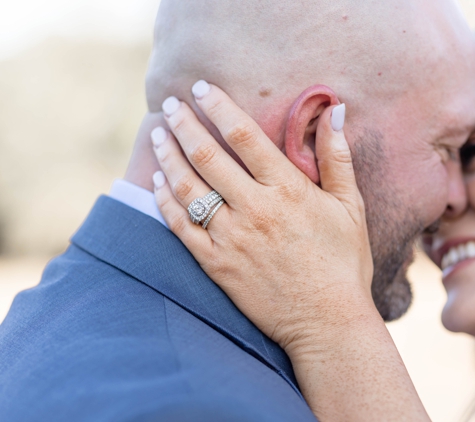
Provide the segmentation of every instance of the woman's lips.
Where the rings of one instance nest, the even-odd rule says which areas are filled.
[[[458,239],[453,239],[444,243],[442,247],[437,252],[437,263],[442,270],[444,279],[462,266],[475,258],[475,238],[460,238]]]
[[[444,270],[442,274],[443,280],[444,283],[448,281],[449,277],[453,275],[457,272],[461,270],[472,263],[475,262],[475,258],[468,258],[454,265],[448,267]]]

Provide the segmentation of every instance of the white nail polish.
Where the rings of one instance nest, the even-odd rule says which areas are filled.
[[[176,112],[179,108],[180,106],[180,102],[176,97],[172,96],[171,96],[164,101],[162,105],[162,109],[164,113],[168,116],[170,116]]]
[[[200,80],[193,85],[192,90],[193,95],[198,99],[201,99],[210,92],[211,87],[210,86],[206,81],[202,80]]]
[[[345,121],[346,109],[346,108],[345,104],[341,104],[333,109],[332,115],[331,118],[331,124],[334,131],[340,131],[343,129]]]
[[[156,189],[158,189],[164,186],[166,181],[166,179],[164,173],[161,171],[157,171],[153,176],[153,181]]]
[[[162,127],[157,127],[152,131],[151,136],[152,141],[154,146],[158,147],[165,141],[167,137],[167,133],[165,129]]]

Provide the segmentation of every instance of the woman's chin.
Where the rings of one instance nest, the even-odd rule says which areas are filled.
[[[456,266],[455,270],[450,273],[444,278],[443,283],[447,293],[447,300],[442,313],[442,322],[445,328],[453,332],[466,333],[475,337],[475,260],[468,260]]]
[[[447,330],[457,333],[465,333],[475,337],[475,291],[464,292],[464,289],[454,289],[452,290],[448,290],[448,298],[443,310],[441,318],[444,326]]]

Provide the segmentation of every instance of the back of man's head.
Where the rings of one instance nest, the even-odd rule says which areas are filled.
[[[212,125],[200,114],[191,96],[191,85],[201,78],[221,87],[256,120],[293,163],[318,182],[318,157],[311,156],[315,141],[315,122],[324,106],[340,101],[346,103],[348,112],[345,132],[352,150],[357,179],[365,201],[375,269],[373,296],[382,316],[389,320],[399,317],[410,305],[411,293],[405,275],[414,239],[449,207],[447,189],[451,182],[437,151],[445,145],[460,145],[475,126],[475,47],[471,32],[453,0],[313,0],[162,0],[155,30],[155,43],[147,79],[147,96],[150,113],[160,112],[163,99],[173,95],[188,102],[215,137],[219,137]]]

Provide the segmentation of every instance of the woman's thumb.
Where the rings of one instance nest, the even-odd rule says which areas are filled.
[[[346,113],[345,103],[337,106],[327,108],[321,116],[318,124],[316,136],[316,144],[315,148],[322,189],[335,197],[345,204],[350,202],[353,206],[359,197],[359,192],[356,182],[350,150],[343,131]]]

